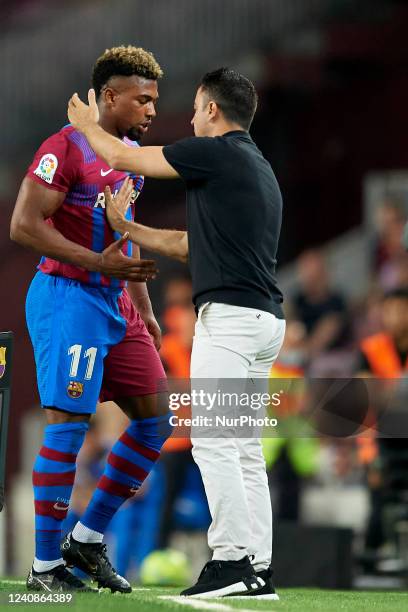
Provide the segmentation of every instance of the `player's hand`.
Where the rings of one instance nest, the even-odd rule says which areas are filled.
[[[129,234],[125,233],[121,238],[107,247],[100,255],[98,271],[107,276],[135,282],[145,282],[156,277],[158,271],[155,262],[151,260],[138,259],[125,256],[121,250],[123,246],[128,240]]]
[[[157,351],[159,351],[161,344],[161,330],[159,325],[156,319],[152,313],[145,317],[141,311],[140,314],[152,339],[152,340]]]
[[[96,101],[95,91],[91,88],[88,93],[88,99],[89,105],[86,105],[79,97],[76,92],[70,99],[68,103],[68,117],[72,126],[78,130],[83,132],[87,126],[98,123],[99,119],[99,110]]]
[[[104,189],[105,201],[105,207],[106,213],[109,223],[113,230],[118,231],[122,231],[123,223],[125,219],[125,215],[130,205],[133,191],[133,182],[128,176],[123,183],[117,195],[113,198],[109,185]]]

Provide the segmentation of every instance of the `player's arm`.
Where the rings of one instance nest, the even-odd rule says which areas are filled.
[[[68,240],[58,231],[44,221],[53,215],[62,204],[66,196],[63,192],[52,190],[33,181],[26,176],[21,185],[11,220],[10,235],[11,239],[44,255],[60,261],[79,265],[89,270],[96,270],[98,263],[98,254]]]
[[[26,176],[21,185],[11,220],[10,235],[11,239],[26,247],[30,248],[42,255],[64,262],[80,266],[90,271],[96,271],[108,276],[135,281],[144,281],[155,276],[156,270],[154,262],[150,261],[142,261],[126,257],[122,253],[121,248],[128,237],[126,236],[111,245],[102,253],[97,253],[65,238],[59,231],[45,221],[55,213],[62,204],[66,196],[64,192],[50,189],[30,179]]]
[[[157,350],[159,350],[161,345],[161,330],[154,314],[151,302],[146,283],[140,282],[132,282],[128,284],[128,291],[133,302],[142,319],[143,320]],[[138,257],[140,257],[140,249],[136,244],[134,247],[134,254]]]
[[[148,250],[183,262],[187,262],[188,256],[188,239],[186,231],[159,229],[149,227],[130,221],[125,218],[126,211],[130,204],[131,196],[133,188],[133,181],[128,177],[124,182],[115,198],[114,199],[108,186],[105,190],[105,200],[106,212],[110,225],[115,231],[128,233],[131,241]]]
[[[128,291],[133,302],[142,319],[143,320],[157,350],[159,350],[161,346],[161,330],[154,314],[151,302],[146,283],[144,282],[130,282],[128,285]],[[134,245],[133,250],[133,255],[140,260],[140,248],[138,245]]]
[[[95,97],[95,93],[92,88],[88,93],[89,106],[83,103],[77,94],[73,95],[68,104],[68,116],[72,126],[84,134],[92,148],[98,156],[102,157],[111,168],[133,172],[137,174],[155,178],[164,179],[179,178],[178,172],[168,163],[163,154],[161,146],[135,147],[129,147],[117,138],[106,132],[98,125],[99,113]]]

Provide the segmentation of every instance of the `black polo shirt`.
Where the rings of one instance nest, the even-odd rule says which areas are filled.
[[[207,302],[217,302],[258,309],[273,313],[279,318],[284,317],[281,305],[283,299],[275,278],[276,255],[281,225],[282,211],[282,199],[278,183],[270,166],[246,131],[232,131],[217,137],[197,137],[187,138],[162,148],[165,158],[185,182],[187,193],[187,223],[190,267],[193,286],[193,301],[196,307]]]

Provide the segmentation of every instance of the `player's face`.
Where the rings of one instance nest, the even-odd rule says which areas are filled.
[[[211,125],[209,120],[210,118],[208,110],[208,105],[209,103],[207,95],[199,88],[196,94],[194,105],[194,115],[191,121],[196,136],[205,136],[209,135]]]
[[[108,107],[114,116],[116,130],[122,137],[126,136],[132,140],[138,141],[147,132],[152,121],[156,114],[155,106],[158,99],[158,88],[157,81],[143,78],[135,75],[128,77],[114,77],[108,87],[113,91],[109,101]]]

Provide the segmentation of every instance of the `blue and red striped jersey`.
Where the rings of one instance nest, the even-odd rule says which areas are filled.
[[[96,155],[83,135],[69,125],[44,141],[36,153],[27,173],[29,178],[49,188],[65,193],[66,197],[54,215],[45,221],[54,227],[66,238],[96,252],[101,252],[121,235],[112,230],[106,218],[104,190],[108,184],[114,196],[119,190],[128,173],[109,168],[104,160]],[[44,273],[71,278],[90,285],[109,287],[122,287],[126,285],[125,281],[107,277],[97,272],[90,272],[78,266],[57,261],[47,257],[42,257],[38,267]],[[134,220],[135,202],[143,187],[144,177],[131,175],[134,182],[134,192],[132,198],[132,203],[127,212],[127,219]],[[132,244],[130,240],[123,248],[123,252],[130,256],[132,252]],[[125,137],[124,142],[130,146],[140,146]]]

